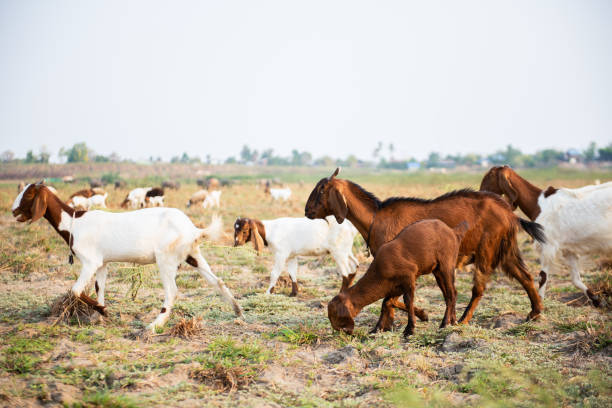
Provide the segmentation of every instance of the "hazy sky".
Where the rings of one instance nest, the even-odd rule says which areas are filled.
[[[19,157],[45,144],[54,155],[61,147],[84,141],[99,153],[118,152],[122,157],[143,158],[153,155],[167,159],[182,152],[219,158],[237,154],[243,144],[288,155],[292,148],[343,158],[351,153],[368,159],[378,140],[396,145],[395,156],[424,158],[432,150],[444,153],[491,152],[510,143],[528,153],[545,147],[585,147],[590,140],[602,145],[612,142],[612,1],[368,1],[128,1],[0,1],[0,150],[12,149]]]

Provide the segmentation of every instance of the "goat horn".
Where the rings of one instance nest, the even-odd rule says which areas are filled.
[[[339,174],[340,168],[339,166],[330,177],[329,180],[333,179],[334,178]]]

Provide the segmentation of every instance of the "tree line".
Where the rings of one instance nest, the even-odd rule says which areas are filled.
[[[442,156],[439,152],[431,152],[425,160],[418,160],[414,158],[395,159],[395,146],[391,143],[386,146],[380,141],[372,151],[372,158],[368,160],[360,159],[351,154],[345,158],[334,158],[328,155],[315,158],[307,151],[292,150],[290,155],[279,155],[271,148],[260,151],[251,148],[247,145],[243,146],[237,156],[230,156],[223,161],[227,164],[293,166],[329,166],[338,165],[346,167],[356,166],[401,169],[436,168],[451,168],[459,166],[480,166],[508,164],[514,167],[547,167],[554,166],[562,162],[581,162],[588,163],[612,161],[612,143],[600,148],[592,141],[585,150],[571,149],[567,150],[545,149],[532,154],[526,154],[511,145],[487,155],[473,153]],[[68,163],[97,162],[132,162],[132,160],[121,158],[116,152],[109,155],[97,154],[82,141],[69,148],[61,148],[58,154]],[[0,154],[0,161],[4,163],[49,163],[51,155],[48,149],[43,145],[36,154],[30,149],[24,158],[16,158],[14,153],[8,149]],[[189,155],[185,152],[171,158],[170,163],[195,163],[214,164],[210,154],[203,159],[196,155]],[[151,156],[148,162],[162,162],[161,156],[156,158]]]

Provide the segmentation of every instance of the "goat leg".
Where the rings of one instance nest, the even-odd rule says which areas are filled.
[[[394,311],[393,302],[397,302],[397,297],[385,297],[382,303],[380,316],[378,321],[374,328],[370,332],[371,335],[380,331],[390,331],[393,323],[394,317]]]
[[[416,316],[417,317],[422,321],[428,321],[428,315],[426,311],[425,310],[418,307],[414,306],[414,312]],[[393,307],[397,308],[406,312],[408,312],[408,310],[404,302],[400,301],[396,297],[396,299],[393,304]]]
[[[107,316],[105,309],[105,306],[100,305],[97,301],[84,293],[81,293],[79,297],[81,300],[104,316]]]

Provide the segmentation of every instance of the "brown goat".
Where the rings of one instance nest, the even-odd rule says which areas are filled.
[[[481,182],[480,191],[489,191],[505,197],[514,210],[519,207],[530,220],[534,221],[540,213],[541,210],[538,204],[538,198],[541,194],[542,190],[521,177],[511,168],[507,166],[494,166],[486,173]],[[556,189],[549,187],[547,196],[554,193]]]
[[[446,309],[440,328],[456,323],[455,305],[456,301],[456,291],[454,283],[454,270],[462,238],[468,229],[468,224],[464,221],[452,230],[442,221],[428,219],[416,222],[406,227],[392,240],[381,246],[365,274],[355,285],[342,291],[328,303],[328,316],[333,328],[352,334],[354,327],[354,318],[364,307],[382,298],[388,299],[402,295],[408,311],[408,323],[404,332],[405,337],[413,334],[415,325],[414,295],[416,279],[421,275],[433,273],[437,283],[444,297]],[[385,327],[391,327],[393,316],[382,308],[380,319],[392,319],[381,324]],[[389,307],[388,301],[383,301],[383,307]]]
[[[320,180],[311,193],[305,207],[305,215],[309,218],[322,218],[333,214],[339,223],[348,218],[361,234],[373,254],[385,243],[391,240],[407,225],[423,219],[439,219],[452,228],[465,220],[470,226],[462,242],[459,253],[460,257],[469,259],[469,263],[474,263],[474,284],[470,301],[459,322],[468,323],[483,294],[486,284],[496,267],[501,266],[506,273],[518,280],[529,296],[532,309],[527,318],[533,319],[538,317],[543,307],[532,278],[521,257],[516,237],[519,225],[536,240],[543,241],[544,237],[541,225],[518,218],[506,202],[496,194],[465,189],[451,192],[430,200],[415,198],[390,198],[382,202],[376,197],[351,181],[336,178],[339,168],[331,176]],[[406,306],[394,298],[385,299],[383,309],[392,315],[394,306],[406,310]],[[389,326],[383,323],[389,320],[381,317],[375,329],[389,330]]]

